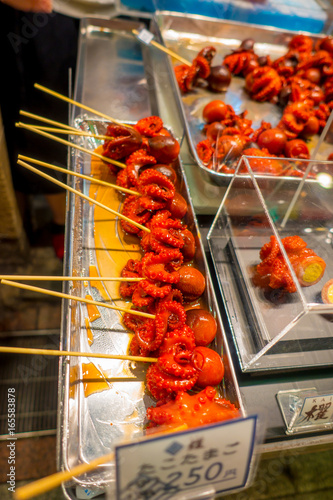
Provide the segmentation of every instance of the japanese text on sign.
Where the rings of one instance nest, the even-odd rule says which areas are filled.
[[[320,395],[322,396],[310,397],[305,397],[304,400],[303,405],[299,414],[293,425],[296,426],[310,426],[314,425],[331,423],[333,420],[333,395]]]
[[[248,478],[251,461],[253,454],[257,417],[249,417],[241,420],[234,420],[203,428],[198,428],[180,433],[162,435],[137,443],[120,446],[116,448],[117,483],[117,496],[119,500],[166,500],[186,490],[192,490],[195,499],[195,489],[199,489],[207,485],[213,486],[217,493],[245,486]]]

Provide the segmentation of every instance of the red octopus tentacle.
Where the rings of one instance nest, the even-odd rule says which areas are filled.
[[[161,387],[157,382],[157,377],[161,377],[160,376],[161,371],[155,362],[155,364],[150,365],[147,371],[146,378],[146,383],[148,391],[150,392],[153,398],[159,402],[164,402],[173,399],[174,394],[169,390]]]
[[[143,209],[145,210],[154,211],[164,209],[166,206],[167,202],[163,200],[159,200],[154,198],[150,196],[141,196],[140,200],[140,204]]]
[[[169,295],[171,291],[171,285],[166,285],[161,283],[155,282],[153,282],[149,280],[142,280],[140,283],[141,287],[145,292],[147,294],[155,298],[163,299]]]
[[[123,277],[141,277],[141,262],[130,259],[122,270],[121,275]],[[121,296],[125,298],[132,297],[138,283],[127,282],[125,281],[120,284],[119,291]]]
[[[128,179],[132,186],[137,186],[139,176],[139,172],[142,167],[148,165],[156,165],[156,159],[152,156],[148,155],[146,150],[140,149],[131,154],[127,159],[126,162]]]
[[[163,305],[159,304],[157,312],[161,321],[165,323],[167,330],[177,330],[185,326],[186,320],[186,312],[183,306],[178,302],[164,302]]]
[[[180,234],[175,230],[171,228],[169,229],[161,227],[155,227],[151,232],[151,246],[153,239],[158,242],[167,245],[171,247],[182,248],[184,245],[184,241]]]
[[[123,215],[140,224],[143,225],[147,223],[151,217],[151,213],[142,206],[141,202],[141,198],[134,195],[129,195],[125,200],[123,207],[122,213]],[[138,234],[140,231],[140,229],[132,224],[123,219],[120,222],[120,223],[124,231],[131,234]]]
[[[118,172],[116,180],[116,184],[121,187],[129,189],[133,186],[132,185],[129,180],[128,176],[127,169],[122,169]]]
[[[258,60],[258,56],[252,50],[247,51],[236,51],[233,53],[226,56],[223,61],[223,65],[227,66],[230,72],[235,75],[244,74],[249,67],[252,62]]]
[[[289,48],[297,50],[299,52],[304,52],[309,53],[312,51],[313,47],[313,41],[308,35],[304,35],[300,34],[294,36],[289,43]]]
[[[264,275],[267,273],[267,269],[271,266],[280,251],[279,245],[277,240],[275,236],[271,236],[270,241],[264,245],[260,251],[260,258],[262,261],[257,267],[257,271],[260,275]]]
[[[132,299],[133,305],[139,307],[146,307],[150,305],[151,305],[154,300],[153,296],[148,295],[143,286],[142,285],[142,281],[140,281],[135,288],[133,292]]]
[[[162,344],[160,347],[160,354],[171,352],[175,353],[182,351],[193,351],[196,346],[194,332],[189,326],[185,324],[182,328],[173,330],[166,333]]]
[[[161,306],[165,304],[165,302],[174,301],[178,302],[183,305],[184,299],[183,300],[183,295],[179,289],[171,289],[170,293],[164,298],[161,300],[159,302],[158,306],[161,305]]]
[[[153,281],[163,282],[175,284],[179,282],[179,274],[175,269],[179,269],[183,261],[183,257],[181,253],[178,249],[171,249],[157,255],[151,252],[148,253],[143,257],[142,262],[143,275]]]
[[[177,311],[173,310],[172,303],[168,303],[169,311],[157,312],[154,320],[150,320],[145,323],[135,331],[140,345],[147,349],[153,351],[159,348],[163,341],[166,333],[168,329],[172,329],[173,324],[185,324],[186,318],[186,314],[184,310],[185,320],[177,308]],[[179,303],[174,303],[178,306],[182,307]],[[178,315],[176,320],[176,314]]]
[[[138,121],[134,127],[142,135],[148,137],[152,137],[159,134],[163,127],[163,123],[162,119],[158,116],[151,116],[142,119]]]
[[[211,63],[216,53],[216,48],[213,46],[207,46],[205,47],[199,51],[198,56],[204,57],[209,63]]]
[[[128,127],[112,123],[108,125],[105,135],[109,136],[113,138],[113,140],[105,140],[103,147],[103,155],[113,159],[118,160],[130,154],[139,149],[142,143],[142,139],[141,135],[138,131],[133,128]]]
[[[162,210],[155,214],[154,215],[149,222],[149,228],[152,230],[156,228],[177,229],[183,228],[184,226],[180,220],[171,218],[171,214],[170,211],[166,210]]]
[[[189,72],[189,66],[188,66],[184,64],[180,65],[174,66],[175,76],[180,89],[185,94],[188,90],[186,83],[186,80],[188,76]]]
[[[138,188],[142,194],[155,198],[159,198],[163,200],[167,200],[172,199],[175,193],[175,187],[173,183],[166,176],[160,172],[153,169],[147,169],[140,175],[138,183]]]
[[[192,377],[197,374],[197,370],[191,363],[193,351],[184,351],[174,354],[169,352],[159,356],[158,361],[158,365],[162,371],[166,373],[177,377],[181,377],[187,379]]]
[[[270,100],[274,97],[278,95],[282,87],[282,82],[281,78],[275,70],[269,66],[256,67],[252,72],[247,75],[245,80],[246,88],[249,92],[253,100],[263,101]]]
[[[125,313],[123,317],[123,322],[126,327],[127,328],[132,331],[136,331],[138,327],[143,325],[144,323],[148,321],[148,318],[147,318],[129,313]],[[135,310],[141,310],[138,308],[132,308]]]
[[[200,78],[207,79],[210,74],[211,70],[210,69],[210,64],[205,57],[199,55],[193,60],[193,64],[195,67],[197,72],[197,76]]]
[[[157,388],[157,391],[165,389],[169,394],[174,393],[180,391],[189,391],[195,384],[199,376],[199,371],[191,377],[186,379],[173,376],[168,374],[161,370],[157,364],[149,366],[147,373],[147,386],[153,397]]]
[[[203,163],[208,164],[212,157],[214,153],[214,150],[211,143],[209,139],[205,139],[205,140],[199,142],[196,146],[197,153],[199,157]]]

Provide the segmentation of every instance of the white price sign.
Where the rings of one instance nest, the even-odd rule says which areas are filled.
[[[117,492],[117,500],[166,500],[191,489],[191,498],[195,499],[195,489],[201,490],[206,486],[214,487],[216,494],[245,486],[249,475],[250,466],[253,455],[257,422],[257,416],[252,416],[247,418],[228,421],[201,428],[197,428],[173,434],[162,434],[137,443],[121,445],[116,448]]]

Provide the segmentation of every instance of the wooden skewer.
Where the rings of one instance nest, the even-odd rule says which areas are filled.
[[[72,99],[45,87],[39,84],[35,83],[34,87],[42,91],[60,99],[83,109],[101,117],[105,118],[110,121],[127,127],[129,128],[133,128],[133,127],[127,124],[125,124],[103,113]]]
[[[101,140],[113,140],[113,138],[109,136],[102,135],[96,134],[90,132],[79,130],[75,130],[75,131],[67,129],[42,126],[30,124],[27,124],[39,130],[61,134],[72,135],[76,135],[86,137],[92,137]]]
[[[154,40],[151,40],[150,43],[152,45],[176,59],[185,64],[191,67],[192,63],[183,58],[173,51],[165,47]],[[140,34],[139,30],[133,29],[132,32],[134,35],[139,36]]]
[[[46,123],[65,129],[74,131],[78,130],[76,128],[69,125],[40,116],[20,109],[19,113],[20,115],[28,117]]]
[[[148,318],[153,319],[155,318],[155,315],[132,309],[128,308],[124,308],[116,306],[110,304],[72,295],[54,291],[21,283],[16,282],[11,280],[1,279],[0,282],[2,284],[36,292],[57,297],[76,301],[94,305],[107,308],[114,310]]]
[[[157,362],[157,358],[136,356],[126,355],[121,355],[107,354],[87,352],[82,352],[59,350],[45,349],[12,347],[0,346],[0,352],[3,353],[24,354],[35,355],[61,356],[82,357],[104,359],[125,360],[139,362],[148,362],[152,363]]]
[[[138,196],[140,193],[136,191],[119,186],[84,174],[82,174],[60,167],[29,157],[19,154],[17,159],[28,161],[35,164],[60,172],[87,180],[94,184],[99,184],[104,186],[113,188],[125,193],[132,194]]]
[[[40,479],[18,488],[13,497],[17,500],[28,500],[36,496],[47,492],[59,486],[63,483],[75,477],[78,477],[83,474],[91,471],[95,469],[99,466],[114,461],[115,456],[114,452],[112,452],[95,459],[88,463],[77,465],[69,471],[62,471]],[[183,424],[175,428],[163,432],[166,433],[180,432],[188,429],[187,424]],[[145,437],[149,439],[150,437],[154,438],[154,435]]]
[[[47,179],[61,187],[67,190],[96,205],[100,207],[126,221],[144,231],[150,233],[150,229],[138,223],[118,212],[85,195],[79,191],[59,181],[35,168],[20,160],[19,159],[17,163],[23,166],[29,170]]]
[[[54,140],[63,144],[77,149],[81,151],[90,155],[95,156],[106,162],[113,164],[121,168],[125,168],[127,166],[122,163],[99,154],[95,152],[71,142],[58,137],[38,129],[36,127],[25,124],[21,122],[19,122],[15,125],[20,128],[24,128],[31,131],[43,136]]]
[[[9,280],[14,281],[18,280],[35,281],[116,281],[137,282],[142,280],[145,278],[137,277],[87,277],[65,276],[45,276],[35,275],[37,276],[31,275],[0,275],[0,280]]]
[[[68,471],[62,471],[49,476],[45,477],[19,488],[14,495],[15,500],[27,500],[47,492],[59,486],[73,477],[77,477],[96,468],[100,465],[106,464],[114,460],[114,454],[112,451],[111,453],[104,455],[93,460],[91,462],[78,465]]]

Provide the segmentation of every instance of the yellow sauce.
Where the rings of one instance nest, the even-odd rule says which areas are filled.
[[[122,270],[129,259],[140,259],[141,255],[138,237],[125,235],[121,228],[118,218],[100,207],[94,206],[94,241],[96,260],[96,265],[89,265],[89,277],[100,277],[104,276],[113,277],[120,276]],[[82,363],[82,379],[85,397],[97,392],[101,392],[110,388],[110,384],[107,382],[108,374],[91,363]],[[93,198],[116,211],[121,211],[123,197],[113,188],[91,183],[89,194]],[[116,300],[119,307],[128,307],[128,303],[119,296],[119,288],[120,282],[114,281],[91,281],[90,284],[98,290],[105,301]],[[95,177],[115,184],[115,177],[110,172],[109,168],[102,161],[92,157],[91,166],[91,174]],[[101,316],[96,306],[87,304],[88,316],[85,320],[87,330],[88,342],[93,341],[93,336],[90,337],[91,329],[89,323]],[[121,374],[117,373],[116,377],[131,376],[130,372],[123,365]],[[96,151],[101,154],[100,146]]]
[[[92,332],[90,325],[89,320],[88,318],[85,318],[85,322],[87,334],[88,344],[91,345],[92,345],[94,340]]]
[[[85,304],[87,305],[88,317],[90,322],[92,322],[96,320],[101,317],[100,313],[97,306],[93,304]],[[93,300],[92,296],[87,294],[85,298],[91,300]]]
[[[139,239],[135,236],[125,235],[121,227],[120,222],[117,217],[112,215],[101,207],[95,206],[94,213],[94,238],[96,259],[98,272],[100,276],[116,277],[120,275],[122,270],[130,258],[135,259],[141,258],[141,254],[139,250]],[[113,188],[102,186],[98,186],[96,192],[96,200],[118,212],[122,210],[122,203],[123,197]],[[119,282],[113,282],[109,281],[103,283],[109,297],[114,300],[119,298]],[[118,306],[122,307],[126,307],[126,302],[120,299]]]
[[[74,399],[75,399],[77,389],[78,375],[78,365],[74,365],[76,366],[71,366],[69,372],[69,379],[70,377],[69,384],[69,398]]]
[[[111,183],[115,183],[115,176],[111,172],[109,167],[107,163],[96,157],[92,156],[91,159],[91,173],[92,177]],[[94,198],[98,188],[98,184],[94,184],[93,181],[90,186],[89,195],[90,197]],[[95,152],[101,155],[103,154],[103,145],[99,145],[95,150]]]
[[[97,392],[101,392],[110,388],[106,380],[107,376],[102,370],[98,368],[92,363],[82,363],[82,378],[85,398],[92,394]]]
[[[102,281],[90,281],[91,286],[97,289],[99,292],[103,300],[108,301],[109,301],[109,297],[106,292]],[[89,268],[89,276],[92,277],[99,277],[98,271],[95,265],[90,265]]]

